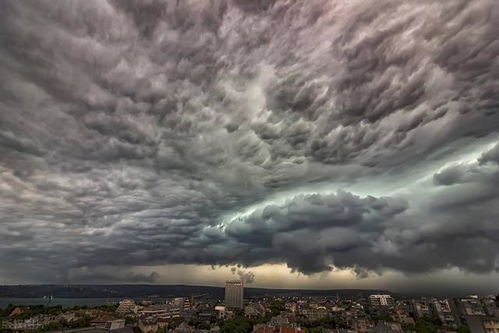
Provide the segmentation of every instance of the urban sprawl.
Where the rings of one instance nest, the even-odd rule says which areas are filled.
[[[226,281],[224,300],[214,298],[208,294],[157,300],[152,297],[145,301],[124,299],[117,303],[92,307],[80,306],[69,308],[46,305],[19,306],[12,304],[0,310],[0,332],[39,332],[124,333],[209,332],[232,333],[254,332],[263,333],[327,332],[331,333],[350,332],[444,332],[499,333],[499,295],[480,296],[474,295],[446,299],[430,297],[412,298],[395,296],[387,294],[360,295],[349,297],[342,297],[335,295],[327,297],[283,296],[244,298],[244,287],[242,281]]]

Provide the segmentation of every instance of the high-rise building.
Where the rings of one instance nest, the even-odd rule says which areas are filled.
[[[234,308],[243,309],[243,282],[238,280],[234,280],[232,281],[227,281],[225,287],[225,306],[228,308]]]

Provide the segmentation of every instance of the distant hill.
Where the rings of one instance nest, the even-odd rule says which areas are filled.
[[[138,298],[155,296],[158,297],[184,297],[193,295],[208,294],[214,297],[222,298],[224,295],[224,287],[180,285],[133,285],[6,285],[0,286],[0,297],[7,298],[36,298],[49,295],[59,298],[116,298],[125,297]],[[256,296],[333,296],[347,297],[358,295],[364,296],[376,293],[386,293],[391,294],[391,292],[384,290],[348,289],[320,290],[284,289],[245,288],[245,297],[250,298]]]

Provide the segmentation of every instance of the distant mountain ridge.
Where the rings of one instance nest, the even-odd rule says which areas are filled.
[[[214,297],[222,298],[224,295],[224,287],[183,285],[154,285],[140,284],[108,285],[94,285],[72,284],[70,285],[0,285],[0,297],[35,298],[49,295],[58,298],[112,298],[129,297],[133,298],[156,297],[187,297],[193,295],[209,294]],[[380,293],[392,294],[390,291],[373,289],[343,289],[321,290],[295,289],[281,289],[253,288],[249,287],[245,289],[245,297],[249,298],[257,296],[335,296],[346,297],[358,295],[366,296],[371,294]]]

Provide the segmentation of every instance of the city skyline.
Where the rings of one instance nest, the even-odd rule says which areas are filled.
[[[411,297],[368,291],[361,292],[353,290],[345,294],[292,294],[288,292],[271,295],[265,292],[238,299],[243,282],[235,280],[226,283],[225,301],[211,292],[201,294],[159,296],[143,298],[137,296],[126,298],[91,298],[92,304],[85,304],[84,299],[70,298],[68,302],[58,304],[47,302],[43,304],[30,303],[0,304],[0,327],[4,333],[31,331],[44,332],[58,330],[94,333],[107,332],[130,333],[134,332],[151,333],[281,333],[400,333],[404,332],[419,333],[435,332],[444,333],[491,333],[499,331],[499,295],[478,296],[474,295],[448,298],[424,297]],[[100,290],[106,293],[113,292],[112,288]],[[129,296],[135,292],[122,290]],[[172,291],[163,289],[161,295]]]
[[[324,289],[357,288],[442,294],[495,293],[499,290],[499,84],[499,2],[491,0],[420,1],[401,0],[315,0],[305,1],[265,0],[23,1],[8,0],[0,2],[0,263],[0,284],[162,284],[223,285],[223,281],[240,279],[249,287]]]

